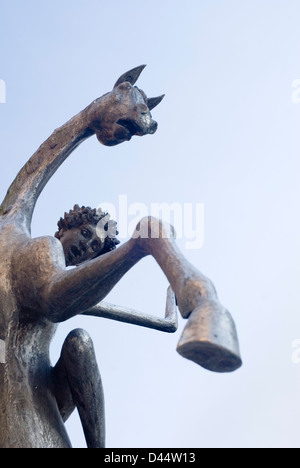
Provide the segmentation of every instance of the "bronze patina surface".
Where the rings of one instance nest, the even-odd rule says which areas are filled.
[[[78,314],[102,316],[168,331],[176,330],[174,315],[175,294],[180,314],[188,321],[178,346],[179,353],[208,369],[218,372],[231,372],[241,365],[235,327],[230,315],[218,300],[213,283],[186,260],[176,245],[172,229],[162,221],[149,217],[141,220],[130,240],[118,247],[113,234],[108,245],[97,233],[94,222],[88,214],[83,223],[76,225],[60,222],[59,226],[60,236],[31,238],[31,221],[36,202],[46,184],[67,157],[85,140],[95,134],[102,145],[113,146],[129,140],[135,135],[142,136],[155,133],[157,126],[150,112],[164,97],[150,98],[134,84],[145,66],[140,66],[122,75],[111,91],[96,100],[61,127],[55,130],[23,167],[10,187],[0,209],[0,447],[29,448],[72,447],[63,423],[77,406],[88,447],[104,447],[105,441],[104,403],[101,380],[91,340],[85,331],[80,329],[71,332],[64,343],[59,362],[52,368],[49,357],[49,346],[58,324]],[[146,255],[152,255],[168,279],[171,287],[168,293],[166,316],[161,322],[152,317],[144,317],[132,311],[99,304],[125,273]],[[72,269],[67,269],[67,265],[77,265]]]

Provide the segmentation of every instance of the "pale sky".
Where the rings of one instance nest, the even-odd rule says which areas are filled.
[[[86,0],[1,1],[0,5],[0,132],[2,167],[0,174],[1,199],[17,173],[39,146],[52,132],[96,98],[109,91],[122,73],[138,65],[148,64],[137,84],[150,96],[166,94],[165,100],[152,112],[159,125],[156,135],[138,138],[113,148],[101,147],[94,137],[83,143],[62,166],[46,187],[37,204],[32,229],[33,237],[55,234],[57,220],[76,203],[96,207],[106,202],[118,207],[121,200],[127,199],[127,211],[119,213],[131,226],[142,205],[150,210],[152,204],[163,203],[202,208],[201,241],[198,248],[188,249],[186,235],[177,241],[187,259],[214,282],[221,301],[233,315],[239,336],[243,367],[233,374],[216,375],[177,355],[176,346],[186,322],[180,318],[178,332],[172,335],[97,318],[77,317],[61,325],[52,344],[51,355],[54,365],[59,356],[62,344],[69,331],[78,327],[86,329],[93,339],[105,391],[107,447],[234,447],[300,447],[300,355],[297,351],[300,338],[300,242],[299,238],[300,160],[300,5],[298,0],[155,0],[151,2]],[[112,291],[106,300],[163,317],[167,281],[153,259],[147,258],[135,267]],[[67,423],[67,429],[74,447],[85,447],[85,442],[78,417],[75,412]]]

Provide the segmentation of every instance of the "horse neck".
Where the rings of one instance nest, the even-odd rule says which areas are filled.
[[[0,207],[0,216],[8,217],[12,221],[22,227],[26,232],[30,234],[32,217],[36,202],[43,189],[49,180],[60,166],[79,144],[93,134],[92,130],[87,129],[84,116],[84,111],[82,111],[61,127],[55,130],[51,136],[44,142],[23,167],[11,185],[3,202]]]

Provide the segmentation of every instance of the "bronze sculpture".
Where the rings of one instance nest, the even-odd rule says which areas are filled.
[[[129,140],[135,135],[154,134],[158,126],[149,113],[164,97],[148,98],[142,90],[134,86],[144,66],[139,66],[122,75],[116,83],[112,91],[99,98],[61,127],[55,130],[23,167],[10,187],[0,209],[0,309],[0,447],[71,447],[63,422],[77,405],[89,447],[104,447],[104,412],[101,380],[90,339],[83,330],[76,330],[67,337],[58,364],[52,369],[49,357],[49,344],[59,323],[77,314],[105,316],[126,321],[126,311],[118,315],[118,310],[98,304],[129,269],[145,256],[152,255],[167,277],[175,295],[180,313],[188,322],[178,345],[178,353],[210,370],[218,372],[232,372],[241,365],[237,336],[231,316],[219,302],[213,284],[188,262],[176,246],[172,230],[162,221],[149,217],[141,220],[130,240],[116,248],[117,241],[113,234],[105,248],[92,230],[85,244],[70,227],[71,234],[63,246],[63,234],[52,237],[31,238],[31,220],[36,201],[48,181],[63,162],[79,144],[94,134],[103,145],[112,146]],[[164,324],[147,317],[140,319],[129,312],[128,321],[159,329],[168,325],[169,313]],[[77,268],[65,269],[69,265],[77,264]],[[91,403],[86,412],[86,399]],[[168,331],[176,329],[173,322]],[[168,294],[169,305],[172,301],[172,295]],[[65,228],[62,220],[59,229]]]

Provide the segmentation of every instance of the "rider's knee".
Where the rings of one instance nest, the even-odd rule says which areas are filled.
[[[68,354],[71,359],[82,358],[87,355],[94,354],[94,349],[92,340],[89,335],[85,330],[79,328],[70,332],[65,341],[63,347],[63,351]]]

